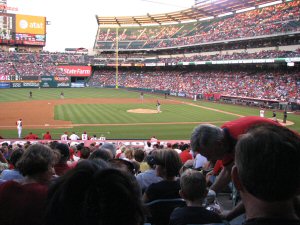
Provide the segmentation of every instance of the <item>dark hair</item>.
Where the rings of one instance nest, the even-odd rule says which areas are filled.
[[[188,144],[183,144],[181,147],[182,152],[183,151],[186,150],[190,148],[190,145]]]
[[[109,161],[109,160],[113,159],[113,153],[112,155],[111,151],[104,149],[101,150],[99,149],[94,151],[90,154],[89,159],[93,160],[96,159],[101,159],[105,161]]]
[[[65,162],[69,160],[70,156],[69,146],[67,144],[61,143],[59,143],[55,145],[55,150],[59,150],[57,151],[61,154],[61,158],[60,160],[61,162]]]
[[[24,151],[22,148],[17,148],[19,149],[15,149],[12,153],[10,157],[10,162],[15,168],[17,163],[18,162],[22,155],[23,155]]]
[[[29,176],[48,171],[49,167],[55,164],[55,155],[52,149],[49,147],[45,145],[39,144],[35,144],[30,146],[29,146],[20,159],[17,163],[17,166],[23,176]]]
[[[141,225],[144,221],[143,209],[140,196],[140,191],[137,183],[133,176],[128,175],[122,171],[110,168],[100,168],[92,161],[86,160],[78,163],[77,167],[71,171],[67,172],[64,176],[60,177],[56,183],[50,187],[49,191],[45,225],[113,225],[117,224],[128,225]],[[117,217],[115,212],[118,213]]]
[[[134,154],[134,158],[136,161],[141,163],[144,159],[145,157],[145,151],[141,149],[135,149],[133,153]]]
[[[295,195],[300,185],[300,137],[293,132],[286,128],[281,126],[263,124],[250,129],[247,134],[246,134],[241,137],[236,146],[236,164],[240,179],[243,185],[249,193],[258,198],[268,202],[287,200]]]
[[[86,159],[90,156],[90,152],[91,152],[89,147],[83,147],[83,149],[81,151],[81,157],[82,159]]]
[[[193,201],[201,199],[204,199],[207,192],[206,187],[206,181],[203,175],[198,171],[192,170],[193,169],[188,169],[181,175],[180,179],[180,183],[181,189],[184,194],[184,197],[188,200]]]
[[[156,165],[159,165],[165,168],[166,175],[167,177],[171,177],[179,175],[179,171],[182,165],[182,163],[178,153],[175,150],[171,149],[158,149],[160,150],[156,150],[156,152],[154,156]]]

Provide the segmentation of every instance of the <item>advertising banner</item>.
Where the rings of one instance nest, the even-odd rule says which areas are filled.
[[[32,34],[45,35],[46,33],[46,18],[44,17],[38,16],[24,15],[16,14],[16,33],[23,34]]]
[[[92,70],[91,66],[66,66],[62,65],[64,66],[58,66],[58,68],[63,70],[65,74],[69,75],[67,76],[85,77],[89,77],[91,74]]]
[[[38,82],[23,82],[22,85],[24,88],[27,87],[40,87],[40,83]]]
[[[70,87],[70,84],[69,79],[67,76],[66,78],[68,79],[64,79],[65,77],[57,77],[42,76],[41,79],[40,87],[44,88],[48,88],[65,87]],[[60,78],[62,79],[57,79]]]
[[[11,83],[11,87],[14,88],[21,88],[22,87],[22,83]]]
[[[33,88],[33,87],[35,88],[40,87],[40,83],[38,82],[12,82],[10,85],[10,87],[15,88]]]
[[[10,88],[10,83],[0,83],[0,88]]]

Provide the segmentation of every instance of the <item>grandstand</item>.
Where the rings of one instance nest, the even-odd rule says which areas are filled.
[[[226,214],[238,201],[237,193],[230,188],[221,189],[223,185],[212,185],[207,196],[207,189],[210,183],[230,180],[231,167],[236,163],[232,175],[239,177],[239,160],[246,151],[245,161],[253,154],[253,162],[260,157],[262,170],[266,169],[268,176],[257,176],[259,183],[248,182],[255,188],[262,189],[273,173],[278,180],[272,180],[265,192],[274,195],[278,189],[278,198],[267,203],[268,197],[261,199],[259,195],[251,202],[252,191],[241,196],[253,204],[259,204],[265,209],[276,206],[277,210],[269,210],[271,218],[251,218],[254,223],[272,222],[286,224],[280,217],[282,212],[291,217],[290,224],[299,224],[300,212],[295,210],[297,190],[282,189],[297,183],[294,178],[298,178],[299,147],[300,117],[300,0],[195,0],[195,5],[189,9],[153,15],[118,17],[113,15],[109,17],[96,16],[98,26],[93,48],[95,54],[89,54],[86,48],[65,48],[65,52],[51,52],[43,51],[46,41],[46,18],[0,12],[0,72],[0,206],[0,224],[34,224],[38,225],[67,224],[102,224],[142,225],[145,219],[152,224],[169,224],[160,222],[162,217],[169,221],[169,214],[175,207],[185,205],[185,198],[192,195],[185,193],[177,180],[187,168],[197,170],[197,179],[186,180],[186,191],[196,190],[202,195],[188,201],[193,210],[201,206],[201,219],[206,219],[202,208],[204,204],[214,222],[221,222],[221,218],[212,212],[222,213],[227,220],[232,219]],[[37,31],[31,30],[21,33],[17,22],[21,19],[38,21],[45,27]],[[219,133],[217,138],[194,128],[200,124],[213,124],[225,130],[208,126],[203,127]],[[260,123],[271,125],[253,130],[249,136],[243,135],[252,126]],[[5,173],[11,176],[11,170],[21,181],[8,181],[3,178]],[[157,209],[159,215],[166,214],[155,221],[154,210],[156,203],[164,204]],[[243,191],[247,190],[242,178],[236,187]],[[231,224],[245,224],[243,215]],[[151,189],[153,182],[162,180],[164,184]],[[286,166],[294,177],[284,177]],[[200,172],[207,177],[201,177],[201,185],[196,183]],[[245,172],[257,167],[250,163]],[[256,152],[245,148],[254,145]],[[247,141],[239,145],[241,136]],[[239,151],[240,157],[234,157],[235,151]],[[279,175],[276,162],[281,164]],[[17,165],[17,157],[21,157],[21,163]],[[288,125],[292,132],[282,127]],[[193,183],[197,188],[192,188],[188,183]],[[146,170],[148,175],[139,177]],[[257,208],[258,216],[264,215]],[[254,135],[262,135],[267,141]],[[169,193],[164,196],[164,188]],[[152,201],[152,196],[160,198]],[[141,198],[141,189],[145,195]],[[145,216],[145,207],[149,212]],[[281,196],[289,196],[287,200]]]
[[[261,106],[272,109],[282,109],[287,108],[292,111],[300,110],[300,75],[299,71],[300,51],[300,19],[300,0],[274,2],[267,0],[255,1],[251,0],[239,1],[229,1],[225,0],[217,4],[207,1],[199,1],[193,7],[181,11],[154,15],[119,17],[96,17],[98,24],[97,33],[94,45],[95,55],[88,55],[86,50],[81,48],[66,48],[66,52],[44,52],[41,47],[46,44],[45,39],[39,42],[20,41],[17,36],[12,36],[10,45],[2,41],[0,55],[0,86],[6,88],[29,87],[33,88],[82,87],[92,87],[125,88],[131,90],[181,97],[212,101],[254,106]],[[35,19],[46,21],[44,17]],[[18,15],[10,16],[17,19]]]

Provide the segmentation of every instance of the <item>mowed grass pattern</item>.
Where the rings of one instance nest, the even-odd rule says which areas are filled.
[[[42,89],[29,89],[0,89],[0,102],[32,101],[41,100],[59,99],[61,91],[63,91],[66,99],[70,98],[78,99],[78,104],[73,104],[57,105],[55,108],[55,119],[70,121],[75,124],[103,124],[100,126],[76,126],[73,128],[67,128],[50,129],[46,127],[43,129],[23,129],[23,136],[27,135],[30,131],[38,134],[40,138],[45,132],[49,130],[54,138],[58,139],[63,132],[68,131],[69,133],[73,131],[80,135],[84,130],[90,135],[96,134],[98,136],[103,135],[109,139],[148,139],[155,134],[159,139],[172,140],[184,140],[189,139],[192,131],[198,124],[174,124],[177,122],[209,122],[219,126],[224,122],[217,121],[228,121],[239,117],[184,104],[179,105],[169,104],[162,104],[161,109],[163,112],[159,114],[134,114],[126,112],[129,109],[143,108],[156,109],[155,104],[84,104],[84,98],[130,98],[139,99],[140,92],[133,92],[121,89],[88,88]],[[195,102],[191,100],[183,98],[176,98],[171,96],[167,98],[172,99],[221,110],[242,115],[259,115],[259,109],[255,108],[201,101]],[[288,119],[296,124],[288,127],[300,133],[300,115],[288,114]],[[1,129],[0,135],[6,138],[17,138],[17,133],[16,129],[10,130],[5,130]],[[155,99],[164,98],[164,96],[147,93],[143,97]],[[273,110],[266,110],[265,117],[271,117]],[[283,118],[282,112],[277,111],[277,116],[280,120]],[[33,98],[29,100],[29,91],[33,91]],[[124,124],[111,126],[106,124]],[[156,123],[147,125],[140,123]],[[174,123],[172,124],[156,124],[158,123]],[[139,125],[131,125],[134,123],[139,123]]]
[[[73,124],[117,124],[140,123],[152,123],[185,122],[203,122],[226,121],[236,118],[235,116],[229,115],[223,113],[217,112],[212,113],[211,111],[193,106],[182,104],[165,104],[161,106],[162,113],[147,114],[129,113],[127,110],[140,108],[156,110],[155,105],[153,104],[67,104],[65,105],[59,105],[55,106],[55,119],[72,121]]]
[[[139,98],[139,93],[125,90],[117,89],[92,88],[49,88],[45,89],[45,88],[40,89],[36,88],[35,89],[31,88],[12,88],[10,89],[0,89],[0,102],[7,102],[26,101],[41,100],[60,99],[60,93],[63,92],[66,99],[77,98],[75,99],[94,98]],[[33,94],[33,98],[29,100],[29,93],[31,90]],[[145,98],[149,97],[149,95],[145,94]]]

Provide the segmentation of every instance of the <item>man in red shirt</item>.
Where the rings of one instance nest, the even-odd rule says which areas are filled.
[[[46,140],[51,140],[52,138],[52,137],[49,131],[47,131],[46,134],[43,135],[43,139]]]
[[[184,144],[181,148],[182,152],[179,155],[181,160],[183,164],[187,161],[190,160],[194,159],[193,158],[192,154],[190,152],[190,146],[188,144]]]
[[[235,150],[235,146],[240,136],[241,135],[246,133],[252,127],[256,125],[263,124],[274,124],[280,126],[280,124],[270,119],[256,116],[247,116],[231,121],[227,122],[220,127],[208,124],[202,124],[195,128],[192,134],[191,139],[191,146],[193,151],[201,154],[209,160],[214,162],[218,160],[222,160],[223,168],[214,184],[209,188],[213,191],[218,192],[228,185],[231,180],[231,171],[234,164]]]
[[[24,139],[38,139],[38,136],[37,135],[32,133],[31,131]]]

